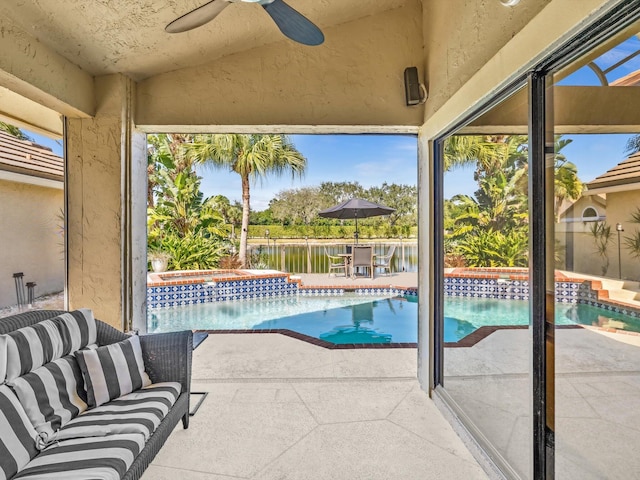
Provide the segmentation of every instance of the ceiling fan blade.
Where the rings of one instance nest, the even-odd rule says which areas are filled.
[[[199,27],[212,20],[230,3],[226,0],[213,0],[185,14],[169,23],[165,28],[166,33],[179,33]]]
[[[282,0],[275,0],[271,3],[262,5],[284,35],[297,42],[305,45],[314,46],[324,43],[324,36],[318,27],[305,17]]]

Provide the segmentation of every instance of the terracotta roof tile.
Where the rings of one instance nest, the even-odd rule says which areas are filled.
[[[623,185],[639,183],[640,181],[640,152],[632,155],[617,165],[596,178],[587,184],[588,189],[591,190],[604,188]]]
[[[55,154],[48,148],[29,141],[21,140],[5,132],[0,131],[0,170],[3,170],[21,174],[62,181],[64,177],[64,163],[63,158]]]

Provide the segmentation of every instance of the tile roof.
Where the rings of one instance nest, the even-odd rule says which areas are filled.
[[[587,184],[588,190],[603,189],[640,183],[640,152],[632,155],[611,169],[596,178]]]
[[[640,70],[636,70],[625,76],[613,82],[611,82],[610,86],[636,86],[640,85]]]
[[[55,154],[48,148],[29,141],[21,140],[5,132],[0,131],[0,170],[3,170],[26,175],[55,180],[63,181],[64,175],[64,163],[63,158]]]

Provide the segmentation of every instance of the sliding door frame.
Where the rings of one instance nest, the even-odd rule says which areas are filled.
[[[549,194],[553,194],[553,168],[550,175],[545,163],[553,157],[553,116],[550,80],[552,73],[569,64],[609,38],[640,19],[640,2],[621,1],[614,4],[580,32],[536,64],[527,72],[512,81],[481,106],[472,110],[434,140],[434,184],[433,192],[434,236],[432,256],[434,263],[434,285],[430,300],[434,306],[434,349],[433,356],[435,392],[458,416],[461,422],[482,448],[489,447],[479,431],[468,419],[447,393],[444,383],[444,208],[443,186],[444,172],[444,143],[447,138],[501,102],[528,83],[529,90],[529,152],[530,258],[529,270],[530,286],[530,324],[532,331],[532,361],[531,365],[532,395],[532,475],[535,480],[549,480],[555,478],[555,435],[554,388],[555,380],[554,357],[554,255],[548,244],[555,239],[553,225],[549,226]],[[503,472],[512,471],[508,466],[497,464]]]

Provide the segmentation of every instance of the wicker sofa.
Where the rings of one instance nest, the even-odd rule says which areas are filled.
[[[25,449],[13,455],[19,460],[26,455],[27,465],[17,465],[18,472],[12,476],[4,472],[4,478],[112,478],[135,479],[139,478],[158,452],[181,418],[184,429],[188,428],[193,335],[191,331],[148,335],[138,336],[146,373],[152,385],[116,399],[92,410],[90,403],[87,410],[79,414],[76,418],[116,403],[119,414],[101,417],[100,425],[111,421],[111,425],[97,427],[101,432],[84,434],[85,439],[57,440],[44,446],[39,445],[37,435],[35,452],[29,441],[20,443],[12,436],[11,428],[0,428],[0,464],[4,469],[9,462],[9,471],[14,467],[7,459],[8,452]],[[145,435],[130,433],[125,419],[127,405],[140,406],[146,396],[159,395],[166,390],[172,392],[173,397],[161,414],[153,411],[158,417]],[[18,330],[33,326],[47,320],[41,327],[58,318],[71,318],[71,312],[52,310],[26,312],[0,319],[0,343]],[[74,462],[59,456],[53,462],[58,462],[54,467],[38,465],[38,460],[50,453],[54,455],[68,454],[71,460],[76,453],[80,465],[87,457],[87,449],[92,448],[98,457],[111,448],[119,448],[124,445],[130,447],[124,454],[125,460],[109,458],[97,469],[103,473],[99,476],[89,469],[85,477],[81,466],[73,466]],[[9,365],[10,360],[0,358],[0,390],[5,396],[0,395],[0,426],[17,418],[12,406],[19,408],[25,403],[16,390],[18,379],[13,385],[3,373],[2,362]],[[95,343],[91,348],[107,346],[101,351],[129,341],[133,338],[117,330],[102,321],[95,319]],[[102,451],[99,442],[112,441]],[[72,361],[79,356],[77,351],[68,356]],[[66,430],[64,426],[55,432],[54,436]],[[108,430],[115,426],[115,435],[111,435]],[[145,415],[149,414],[149,407],[145,403]],[[92,447],[86,446],[93,441],[97,443]],[[121,439],[119,443],[108,439]],[[118,430],[122,427],[126,427],[123,433]],[[0,467],[0,479],[4,470]],[[81,375],[77,385],[83,380]],[[65,472],[66,467],[73,471]],[[25,413],[30,410],[24,406]],[[86,394],[87,385],[83,385]],[[14,398],[7,392],[14,393]]]

